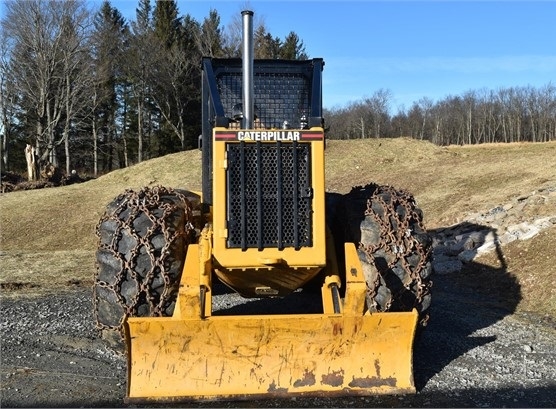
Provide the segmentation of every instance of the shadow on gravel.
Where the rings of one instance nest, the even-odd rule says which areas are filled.
[[[434,257],[443,257],[448,263],[451,256],[454,263],[461,263],[459,271],[440,273],[435,271],[433,280],[431,312],[428,326],[419,335],[415,343],[414,364],[414,373],[417,390],[422,390],[430,379],[455,359],[472,349],[494,341],[495,337],[473,335],[477,330],[488,327],[514,312],[521,299],[520,286],[515,277],[508,272],[501,246],[494,230],[484,226],[466,222],[447,228],[428,231],[433,235],[435,242]],[[461,262],[461,259],[469,260],[477,255],[477,249],[490,243],[493,248],[489,251],[496,252],[499,267],[493,267],[473,261]]]

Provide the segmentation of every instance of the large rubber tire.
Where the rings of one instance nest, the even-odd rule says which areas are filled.
[[[169,316],[173,313],[180,279],[188,244],[195,240],[195,230],[192,223],[193,211],[191,203],[186,196],[188,192],[173,190],[158,186],[153,188],[145,187],[138,192],[127,190],[109,203],[97,226],[98,246],[96,254],[96,273],[93,291],[94,317],[103,337],[116,347],[120,347],[123,334],[123,323],[127,317],[140,316]]]
[[[410,311],[415,307],[419,314],[419,325],[425,327],[429,317],[429,308],[431,301],[430,289],[432,282],[430,278],[432,270],[431,260],[432,248],[432,240],[424,228],[422,212],[416,205],[414,197],[406,191],[395,189],[389,186],[381,186],[373,184],[361,187],[356,187],[343,197],[347,220],[345,232],[346,241],[355,242],[367,283],[367,306],[370,311]]]

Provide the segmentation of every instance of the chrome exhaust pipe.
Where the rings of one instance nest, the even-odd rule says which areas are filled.
[[[253,61],[254,57],[253,24],[253,11],[246,10],[242,12],[243,22],[242,26],[243,30],[242,53],[242,76],[243,122],[242,127],[245,129],[250,129],[254,128],[254,65]]]

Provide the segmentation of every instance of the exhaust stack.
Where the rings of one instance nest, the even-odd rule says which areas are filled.
[[[242,53],[242,62],[243,104],[243,128],[248,129],[254,128],[254,74],[253,72],[254,62],[253,21],[253,11],[246,10],[242,12],[243,22],[242,26],[243,30]]]

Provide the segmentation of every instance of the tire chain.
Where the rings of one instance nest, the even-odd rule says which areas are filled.
[[[403,305],[409,311],[416,305],[421,305],[425,296],[430,294],[432,282],[429,278],[431,270],[430,261],[432,253],[432,247],[422,221],[422,214],[417,209],[414,197],[407,191],[389,186],[370,185],[373,192],[367,200],[365,216],[370,216],[380,227],[380,241],[377,245],[359,243],[359,248],[365,255],[367,261],[376,267],[379,274],[375,283],[368,283],[368,295],[373,299],[377,294],[381,276],[386,273],[376,266],[374,255],[380,249],[387,255],[389,271],[400,261],[403,268],[412,281],[404,284],[404,290],[397,294],[393,294],[393,298],[403,304],[402,292],[414,290],[415,298],[414,305]],[[417,253],[419,258],[418,264],[413,266],[406,258]],[[428,312],[420,315],[420,325],[425,326],[428,320]],[[415,233],[419,233],[422,241],[418,239]],[[380,206],[379,212],[372,205]],[[383,198],[389,197],[390,201]]]
[[[169,253],[176,240],[183,239],[185,247],[191,242],[195,230],[190,221],[192,217],[192,206],[188,199],[181,193],[173,189],[160,186],[156,186],[152,188],[144,187],[138,192],[128,189],[117,197],[108,207],[96,226],[96,234],[99,240],[98,250],[109,252],[113,258],[121,262],[121,269],[117,272],[112,283],[100,280],[95,276],[93,304],[96,325],[98,329],[116,330],[121,332],[124,320],[128,317],[139,315],[137,310],[141,296],[145,296],[149,307],[148,316],[165,316],[164,310],[176,300],[179,277],[172,277],[164,263],[165,258]],[[119,325],[108,325],[99,321],[97,314],[98,308],[98,300],[96,294],[97,287],[108,289],[116,295],[119,304],[124,312]],[[147,249],[151,267],[145,274],[141,275],[134,270],[142,246]],[[128,259],[118,251],[118,245],[124,231],[134,239],[136,244],[131,251]],[[122,285],[130,276],[139,286],[137,293],[132,299],[126,301],[121,291]],[[146,215],[152,224],[143,234],[138,234],[135,230],[133,223],[140,214]],[[103,243],[101,232],[101,225],[112,222],[117,226],[111,239],[110,243]],[[153,246],[149,241],[154,232],[161,232],[164,236],[164,246],[158,251],[161,255],[155,256]],[[176,211],[184,211],[183,226],[172,226],[167,222],[175,215]],[[163,278],[164,288],[161,294],[154,294],[151,285],[156,276]],[[162,199],[166,197],[176,197],[178,203],[171,203]],[[97,272],[100,267],[97,260]],[[116,203],[115,209],[111,206]],[[158,214],[153,213],[158,210]]]

